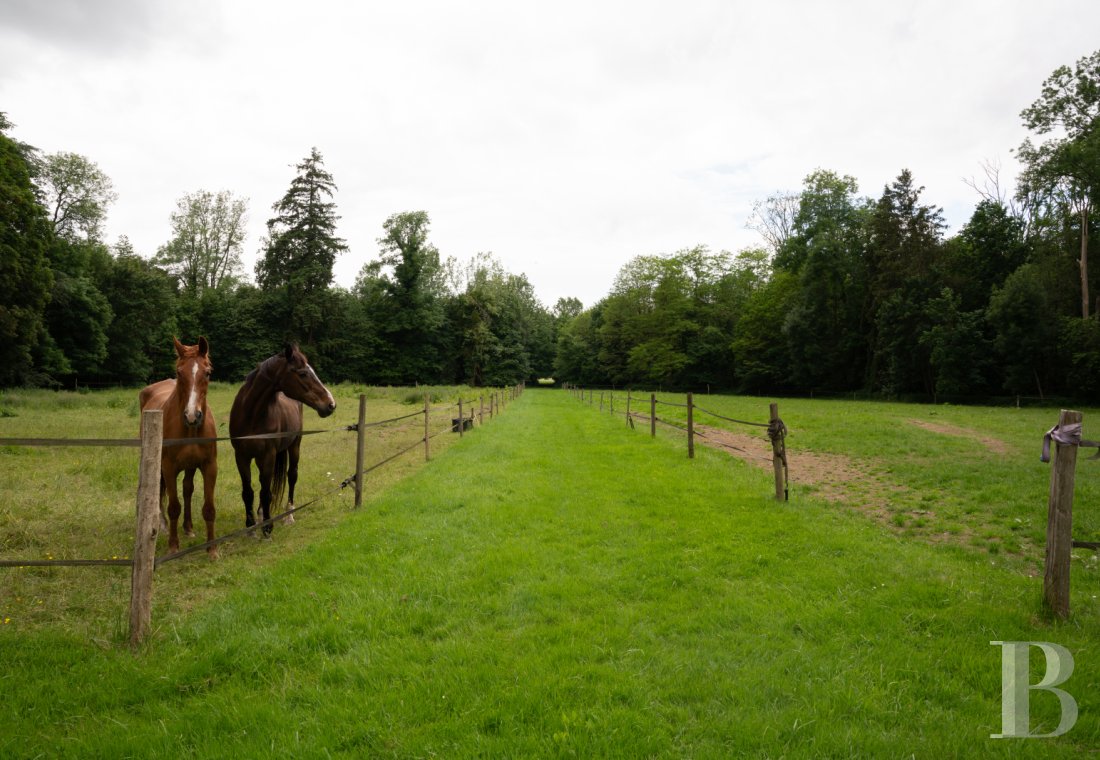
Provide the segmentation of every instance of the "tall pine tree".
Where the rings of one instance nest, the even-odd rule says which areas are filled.
[[[285,195],[272,206],[276,215],[267,221],[268,235],[263,242],[263,255],[256,267],[257,280],[261,288],[270,292],[280,292],[284,297],[284,314],[287,337],[310,345],[314,343],[316,329],[323,319],[327,290],[332,281],[336,255],[348,249],[343,240],[336,236],[336,206],[332,200],[336,187],[332,177],[323,167],[323,159],[317,148],[312,148],[310,156],[296,166],[297,174]]]

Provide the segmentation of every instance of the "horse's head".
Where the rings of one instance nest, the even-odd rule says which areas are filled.
[[[332,414],[337,406],[331,393],[321,381],[309,363],[305,355],[295,345],[287,344],[282,355],[285,362],[285,370],[280,374],[278,387],[287,397],[301,402],[311,407],[323,418]]]
[[[209,356],[209,345],[206,337],[200,337],[197,346],[186,346],[174,338],[175,349],[177,354],[176,371],[177,393],[180,399],[186,399],[182,418],[188,427],[200,427],[203,422],[209,381],[212,370],[212,366]]]

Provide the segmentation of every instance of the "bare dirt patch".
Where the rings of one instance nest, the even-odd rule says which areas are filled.
[[[879,470],[873,460],[856,461],[846,455],[798,450],[787,446],[788,471],[792,489],[808,486],[814,494],[829,501],[844,504],[866,515],[892,531],[901,532],[915,524],[926,525],[936,518],[935,512],[923,504],[917,509],[901,509],[898,504],[916,501],[914,493]],[[771,442],[764,433],[752,435],[697,424],[696,429],[700,434],[699,443],[726,452],[754,466],[771,471],[772,466]],[[957,533],[934,532],[921,528],[921,537],[931,543],[951,542],[965,545],[973,538],[972,530],[964,529]]]
[[[855,482],[869,482],[875,477],[866,466],[858,465],[845,455],[792,450],[789,446],[787,450],[788,469],[792,482],[812,484],[823,497],[832,500],[840,500],[849,495],[849,490],[843,486]],[[703,425],[696,425],[695,429],[700,435],[700,443],[724,451],[753,465],[770,471],[772,467],[772,452],[770,440],[765,434],[754,435],[739,433]]]
[[[942,423],[937,423],[916,419],[907,419],[907,423],[928,431],[944,435],[966,438],[980,443],[992,452],[1001,455],[1007,455],[1013,452],[1011,448],[1005,441],[983,434],[978,431]]]

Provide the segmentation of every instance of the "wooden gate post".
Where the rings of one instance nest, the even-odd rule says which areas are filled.
[[[361,393],[359,400],[356,459],[354,505],[357,509],[362,503],[363,481],[363,471],[365,454],[366,420],[366,395]]]
[[[651,419],[651,437],[655,437],[656,425],[656,419],[655,412],[656,402],[655,393],[651,393],[650,403]]]
[[[786,496],[784,473],[783,456],[779,435],[771,439],[773,454],[773,470],[775,482],[775,498],[779,501],[784,501]],[[769,431],[776,429],[779,423],[778,407],[777,403],[771,403],[769,407]]]
[[[689,392],[687,395],[687,424],[688,446],[688,454],[689,458],[694,458],[694,417],[693,394]]]
[[[1077,446],[1073,444],[1063,444],[1055,441],[1048,506],[1048,519],[1044,577],[1044,604],[1062,619],[1069,617],[1070,597],[1070,561],[1072,545],[1072,505],[1074,492]],[[1058,426],[1081,423],[1083,416],[1079,411],[1061,410]]]
[[[130,643],[135,649],[149,632],[151,625],[151,604],[156,545],[159,529],[161,460],[163,439],[163,420],[161,410],[147,410],[142,413],[141,426],[141,451],[137,499],[135,541],[133,556],[130,616]]]

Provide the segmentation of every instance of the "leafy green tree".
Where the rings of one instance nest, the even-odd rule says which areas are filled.
[[[866,262],[869,206],[867,201],[858,197],[858,187],[854,178],[818,169],[805,179],[795,219],[794,230],[776,258],[776,266],[797,274],[799,286],[782,326],[791,354],[792,381],[800,388],[837,390],[858,387],[863,381],[870,351],[866,326],[869,303],[869,281]]]
[[[1078,60],[1073,69],[1062,65],[1044,82],[1040,97],[1020,114],[1025,126],[1039,135],[1057,134],[1036,147],[1027,139],[1017,151],[1025,167],[1020,183],[1020,195],[1026,198],[1037,190],[1062,193],[1067,197],[1079,220],[1079,264],[1082,318],[1087,318],[1090,312],[1088,263],[1090,214],[1100,198],[1100,50]]]
[[[562,380],[588,385],[604,384],[608,382],[598,360],[600,349],[600,328],[602,324],[602,310],[605,303],[601,301],[593,307],[582,312],[564,324],[559,330],[554,365],[554,377]]]
[[[1011,214],[1003,204],[992,200],[982,200],[975,209],[970,219],[958,235],[945,242],[938,277],[961,298],[961,308],[968,310],[985,308],[993,291],[1001,286],[1009,275],[1015,271],[1028,259],[1029,247],[1024,235],[1024,221]]]
[[[37,201],[27,157],[31,149],[9,137],[6,132],[11,126],[4,113],[0,112],[0,234],[0,387],[29,382],[33,377],[33,352],[43,332],[42,314],[54,281],[48,265],[47,253],[52,243],[52,229],[44,209]]]
[[[551,312],[554,318],[560,325],[573,319],[581,314],[584,310],[582,302],[578,299],[574,297],[562,297],[557,300]]]
[[[155,262],[173,274],[178,280],[182,291],[193,298],[207,289],[216,289],[226,284],[236,284],[242,272],[241,254],[246,232],[247,214],[247,200],[236,198],[228,191],[212,192],[201,190],[184,196],[177,201],[177,207],[171,216],[172,238],[156,255]]]
[[[105,368],[104,363],[108,355],[108,330],[115,316],[109,302],[96,286],[92,279],[86,276],[75,276],[60,270],[55,275],[50,301],[45,310],[45,321],[52,344],[43,354],[42,367],[52,375],[74,375],[87,378],[101,376]],[[53,346],[60,352],[60,357],[52,352]]]
[[[323,159],[318,149],[312,148],[310,156],[295,166],[297,173],[285,195],[272,206],[276,214],[267,221],[268,234],[262,244],[262,256],[256,267],[257,282],[264,291],[281,293],[283,300],[282,311],[290,325],[289,336],[312,345],[316,329],[322,321],[326,292],[333,279],[333,269],[336,257],[347,248],[343,240],[336,236],[336,207],[332,199],[337,188],[332,177],[323,167]]]
[[[985,373],[991,366],[991,345],[985,334],[984,310],[962,311],[961,298],[949,288],[943,288],[940,296],[929,301],[927,308],[930,326],[920,337],[919,342],[929,350],[929,361],[933,375],[934,399],[943,396],[958,396],[977,393],[984,390],[986,385]]]
[[[790,388],[791,364],[789,349],[782,330],[785,318],[798,291],[798,279],[789,272],[778,270],[769,281],[754,291],[748,300],[734,330],[731,347],[739,387],[746,392],[771,392]]]
[[[797,274],[813,249],[830,249],[835,251],[847,245],[853,236],[853,230],[863,223],[861,211],[866,204],[857,197],[858,187],[856,180],[848,175],[839,175],[832,171],[817,169],[805,178],[790,232],[776,251],[774,266]]]
[[[1054,363],[1058,323],[1040,278],[1037,265],[1029,264],[1021,267],[1006,278],[1003,285],[993,290],[987,311],[987,319],[993,330],[995,347],[1003,376],[1003,388],[1015,394],[1025,394],[1035,390],[1041,398],[1044,394],[1044,378]]]
[[[40,165],[37,178],[56,236],[67,241],[99,241],[108,207],[118,198],[110,178],[91,160],[76,153],[61,152],[45,156]]]
[[[135,253],[128,239],[123,236],[115,247],[113,261],[99,277],[97,287],[110,305],[113,316],[106,328],[106,357],[103,363],[103,375],[113,380],[135,383],[143,383],[169,376],[173,370],[174,352],[171,339],[179,333],[176,321],[176,301],[171,281],[168,275]]]
[[[1059,353],[1061,357],[1060,366],[1064,374],[1063,391],[1078,398],[1083,398],[1093,401],[1100,397],[1100,322],[1091,318],[1063,317],[1060,321],[1058,332],[1059,336]]]
[[[379,259],[364,266],[354,289],[365,301],[368,315],[375,326],[383,347],[377,369],[378,382],[397,384],[430,383],[443,380],[447,364],[445,324],[446,271],[441,264],[438,249],[427,240],[431,221],[426,211],[392,214],[383,225],[384,234],[378,241],[381,251]]]

